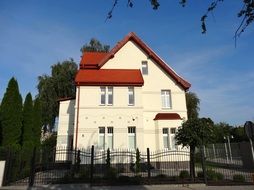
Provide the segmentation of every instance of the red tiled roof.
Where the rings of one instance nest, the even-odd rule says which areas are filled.
[[[100,62],[108,53],[102,52],[84,52],[81,58],[80,65],[80,69],[87,68],[98,68],[98,65]]]
[[[75,80],[76,85],[80,86],[85,85],[93,86],[94,85],[105,85],[124,86],[143,86],[144,82],[141,72],[137,69],[101,69],[97,70],[93,69],[80,69],[77,74]]]
[[[154,60],[163,70],[167,73],[179,84],[186,90],[187,90],[190,88],[191,84],[182,78],[171,69],[155,52],[150,48],[139,38],[137,36],[135,33],[132,32],[128,34],[122,41],[118,42],[116,46],[100,60],[100,62],[98,65],[99,69],[100,68],[110,59],[114,57],[115,53],[117,53],[128,41],[132,41],[136,43],[149,57],[150,58]]]
[[[159,113],[155,116],[154,120],[181,120],[181,118],[179,114],[175,113]]]

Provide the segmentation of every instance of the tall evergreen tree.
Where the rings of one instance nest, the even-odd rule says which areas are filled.
[[[33,133],[33,102],[31,93],[28,93],[25,99],[23,110],[23,121],[22,132],[21,145],[24,146],[30,147],[32,148],[34,144],[33,141],[34,134]]]
[[[1,120],[2,122],[1,111],[1,103],[0,105],[0,146],[2,146],[2,127]]]
[[[38,147],[40,145],[41,131],[43,123],[42,122],[42,112],[40,100],[41,99],[37,98],[34,100],[33,115],[33,133],[34,145]]]
[[[9,146],[19,148],[20,138],[21,134],[22,120],[22,98],[19,92],[18,82],[15,78],[11,78],[9,82],[5,93],[1,104],[0,114],[2,119],[1,118],[2,132],[2,145],[5,146]]]

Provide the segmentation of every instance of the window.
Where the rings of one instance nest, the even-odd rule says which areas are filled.
[[[176,128],[171,128],[170,131],[171,147],[172,149],[176,149],[176,143],[175,138]]]
[[[100,95],[100,105],[106,105],[107,102],[107,105],[113,105],[113,87],[100,87],[101,90]]]
[[[101,94],[101,99],[100,103],[101,105],[105,105],[106,101],[106,87],[100,87],[101,91],[100,96]]]
[[[108,87],[108,99],[107,97],[108,101],[108,103],[107,101],[108,105],[112,105],[113,103],[113,87]]]
[[[172,104],[171,106],[171,94],[170,90],[161,90],[161,94],[162,104],[162,108],[171,108]]]
[[[169,149],[170,145],[169,147],[169,137],[168,128],[163,128],[163,145],[165,149]]]
[[[128,134],[129,148],[132,149],[136,149],[136,127],[128,127]]]
[[[142,61],[142,74],[144,75],[148,75],[148,65],[147,61]]]
[[[99,138],[98,147],[101,149],[105,149],[105,127],[99,127]]]
[[[128,101],[128,105],[134,105],[134,87],[128,87],[128,96],[129,100]]]
[[[108,127],[107,129],[108,143],[108,148],[112,150],[113,148],[113,127]]]
[[[171,134],[175,134],[176,132],[176,128],[171,128],[170,131]]]

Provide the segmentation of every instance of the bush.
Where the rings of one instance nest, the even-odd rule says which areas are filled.
[[[105,178],[110,179],[116,179],[117,175],[117,172],[115,168],[109,167],[111,168],[107,169],[105,176]]]
[[[155,178],[167,178],[169,177],[165,174],[159,174],[154,177]]]
[[[203,172],[204,171],[201,171],[197,172],[197,177],[199,178],[203,178],[204,177]]]
[[[221,180],[225,179],[224,178],[224,175],[218,172],[216,172],[212,170],[207,170],[207,176],[208,180],[216,181]]]
[[[119,176],[118,179],[119,182],[123,183],[127,183],[131,181],[129,176]]]
[[[185,179],[190,177],[189,172],[186,170],[182,170],[179,175],[180,179]]]
[[[141,184],[142,180],[142,177],[139,175],[133,177],[125,176],[120,176],[118,177],[118,181],[122,184],[130,184],[137,185]]]
[[[235,174],[233,177],[233,181],[236,182],[245,182],[245,177],[243,175],[239,174]]]

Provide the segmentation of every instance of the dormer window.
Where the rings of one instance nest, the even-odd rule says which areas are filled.
[[[148,65],[147,61],[142,61],[142,74],[144,75],[148,75]]]

